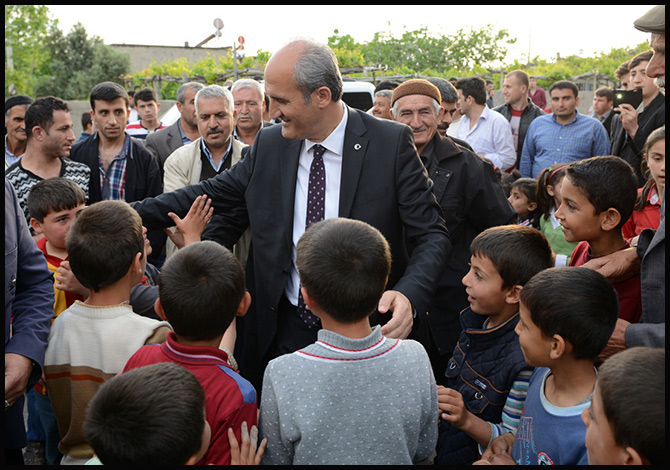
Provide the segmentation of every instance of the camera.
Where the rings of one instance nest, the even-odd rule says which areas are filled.
[[[642,90],[639,88],[630,90],[618,89],[613,90],[613,108],[617,108],[621,104],[630,104],[633,108],[637,108],[642,101]]]

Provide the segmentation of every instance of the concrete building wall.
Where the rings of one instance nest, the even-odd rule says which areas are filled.
[[[205,58],[209,55],[216,57],[227,56],[231,53],[232,47],[217,48],[191,47],[186,46],[182,47],[166,46],[141,45],[125,44],[111,44],[110,46],[122,52],[127,52],[130,56],[131,74],[142,70],[150,66],[153,61],[160,64],[164,61],[170,61],[184,57],[190,62],[196,62]]]

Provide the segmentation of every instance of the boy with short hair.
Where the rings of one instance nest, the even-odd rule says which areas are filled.
[[[55,274],[63,261],[68,261],[68,254],[66,244],[66,235],[74,222],[86,205],[86,196],[83,190],[71,180],[63,177],[53,177],[39,182],[31,189],[27,201],[28,210],[31,216],[30,225],[36,233],[44,235],[37,243],[38,247],[44,253],[49,269]],[[74,293],[55,288],[54,319],[77,300],[85,300],[83,293]]]
[[[569,266],[580,266],[593,259],[628,248],[629,244],[623,236],[622,227],[632,214],[637,196],[637,181],[633,169],[621,158],[613,156],[602,156],[574,162],[568,166],[561,190],[562,202],[556,213],[567,242],[580,242],[574,250],[570,260]],[[641,297],[640,276],[638,274],[630,278],[613,284],[619,296],[619,317],[629,323],[637,323],[641,315]]]
[[[120,372],[130,356],[143,345],[163,342],[171,328],[168,323],[142,317],[134,313],[129,303],[130,289],[143,278],[146,260],[145,247],[148,242],[144,235],[140,217],[127,203],[120,201],[101,201],[84,209],[70,229],[66,238],[66,246],[70,261],[70,268],[79,282],[91,292],[85,302],[77,301],[57,317],[50,332],[45,362],[46,380],[61,436],[59,449],[64,455],[62,463],[84,463],[93,456],[93,451],[84,436],[83,429],[86,407],[102,383]]]
[[[37,241],[37,245],[46,259],[48,268],[55,275],[62,262],[67,261],[66,235],[75,220],[86,204],[86,194],[74,181],[61,177],[52,177],[39,182],[32,187],[27,199],[27,208],[31,216],[30,225],[36,233],[44,236]],[[45,437],[45,454],[48,464],[58,465],[62,457],[58,449],[60,438],[56,418],[50,401],[45,383],[41,379],[28,394],[29,412],[32,418],[34,412],[37,418],[33,423],[43,429]],[[75,293],[59,289],[58,279],[54,275],[54,313],[52,321],[77,300],[83,301],[87,295],[83,294],[84,288],[79,285],[83,293]]]
[[[148,134],[155,132],[166,127],[158,120],[158,114],[160,107],[155,91],[150,88],[144,88],[134,94],[134,100],[139,119],[138,121],[127,124],[125,130],[127,134],[133,137],[145,140]]]
[[[587,464],[587,455],[584,443],[586,428],[580,416],[591,403],[596,380],[594,361],[607,343],[617,320],[619,306],[616,292],[607,279],[591,269],[580,267],[563,267],[544,270],[533,277],[520,292],[520,319],[516,329],[525,360],[536,369],[530,380],[523,411],[515,434],[508,432],[495,439],[482,456],[482,460],[495,464],[502,463],[568,465]]]
[[[164,344],[140,348],[127,362],[124,371],[159,362],[174,362],[190,370],[199,380],[205,391],[207,420],[211,428],[211,440],[208,450],[198,464],[226,465],[231,463],[231,450],[228,440],[228,429],[232,427],[239,442],[241,425],[244,420],[251,426],[256,424],[258,415],[256,391],[250,383],[238,374],[232,353],[221,347],[224,334],[236,316],[244,316],[250,304],[251,296],[245,289],[244,271],[240,263],[229,250],[211,240],[191,244],[181,249],[165,263],[159,276],[159,296],[155,304],[155,310],[161,318],[169,321],[174,331],[169,334]]]
[[[205,395],[202,387],[193,374],[184,367],[169,362],[145,366],[116,376],[102,385],[89,404],[83,429],[98,459],[104,465],[126,466],[131,465],[157,465],[194,464],[204,455],[210,440],[210,428],[205,418]]]
[[[635,347],[616,354],[605,361],[599,369],[597,382],[591,406],[582,412],[582,418],[587,428],[585,440],[589,464],[594,465],[660,465],[667,463],[665,433],[665,350],[660,348]]]
[[[461,311],[462,332],[446,369],[447,387],[438,386],[438,397],[441,413],[440,431],[437,449],[437,465],[469,465],[479,458],[478,444],[485,448],[492,439],[504,432],[516,429],[532,369],[525,361],[514,330],[519,320],[519,295],[524,285],[537,273],[553,266],[552,250],[544,235],[530,226],[509,225],[489,228],[478,235],[471,244],[471,268],[463,279],[471,306]],[[509,394],[512,398],[504,408]]]
[[[437,393],[431,365],[426,352],[417,341],[383,338],[379,326],[370,327],[369,316],[375,311],[386,285],[391,264],[389,245],[378,230],[361,221],[337,218],[314,223],[301,237],[297,246],[297,264],[302,286],[301,291],[306,305],[322,322],[317,342],[293,353],[271,360],[265,372],[261,402],[260,434],[269,439],[262,464],[409,464],[426,460],[433,454],[437,437]]]

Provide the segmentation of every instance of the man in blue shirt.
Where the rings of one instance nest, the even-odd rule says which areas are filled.
[[[609,138],[604,127],[598,120],[579,113],[576,109],[579,103],[578,88],[570,81],[560,81],[555,83],[550,87],[549,91],[552,114],[537,117],[531,124],[525,138],[519,168],[522,176],[536,178],[543,169],[557,163],[566,163],[596,156],[609,155]]]

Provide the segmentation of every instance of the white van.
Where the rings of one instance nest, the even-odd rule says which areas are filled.
[[[348,105],[353,108],[359,109],[366,111],[373,107],[374,101],[374,93],[375,87],[370,82],[358,81],[351,79],[343,78],[343,93],[342,100]],[[164,126],[168,126],[176,122],[180,115],[175,103],[165,113],[161,115],[160,119]]]
[[[345,78],[343,81],[343,93],[342,100],[348,105],[353,108],[359,109],[366,111],[373,107],[374,103],[374,99],[375,87],[370,82],[360,81]]]

